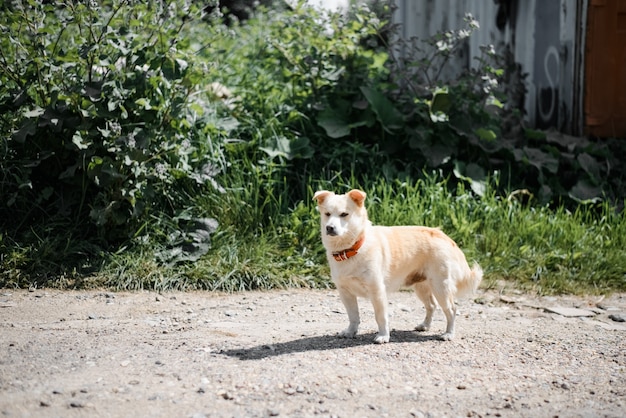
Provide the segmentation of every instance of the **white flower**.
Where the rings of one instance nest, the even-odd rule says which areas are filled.
[[[458,31],[458,35],[459,39],[464,39],[470,36],[471,33],[469,29],[462,29]]]
[[[450,50],[450,44],[442,40],[436,42],[436,46],[439,51],[444,52]]]
[[[466,13],[464,19],[468,24],[470,28],[475,29],[479,29],[480,27],[479,22],[475,19],[471,13]]]
[[[161,163],[157,163],[155,166],[155,170],[157,175],[162,178],[163,177],[167,174],[167,167],[165,164]]]
[[[114,121],[110,122],[109,123],[109,129],[114,135],[119,136],[121,133],[122,128],[120,124],[118,122]]]
[[[135,138],[134,133],[132,133],[127,136],[127,144],[128,148],[132,149],[136,147],[136,142]]]

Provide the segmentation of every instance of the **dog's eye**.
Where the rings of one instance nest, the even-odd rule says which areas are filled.
[[[346,212],[344,212],[340,214],[340,217],[344,218],[348,216],[349,214]]]
[[[330,212],[325,212],[324,216],[325,215],[327,217],[331,216],[330,215]]]

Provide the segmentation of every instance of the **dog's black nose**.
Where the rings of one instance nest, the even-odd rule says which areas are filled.
[[[332,236],[336,235],[335,228],[332,226],[328,225],[327,227],[326,225],[326,230],[327,234]]]

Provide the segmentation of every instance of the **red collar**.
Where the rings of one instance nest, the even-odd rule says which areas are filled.
[[[337,262],[343,261],[355,256],[362,245],[364,241],[364,235],[361,235],[360,239],[358,239],[356,243],[350,248],[342,251],[337,252],[333,252],[332,255]]]

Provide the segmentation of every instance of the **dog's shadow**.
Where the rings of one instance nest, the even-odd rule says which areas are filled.
[[[352,339],[340,338],[336,335],[328,335],[308,337],[280,343],[260,345],[248,348],[242,348],[225,350],[221,350],[219,354],[237,358],[241,360],[256,360],[283,355],[312,351],[321,351],[341,349],[345,349],[353,347],[370,345],[377,346],[373,340],[376,333],[369,333],[367,334],[361,334]],[[436,340],[440,339],[438,335],[420,334],[415,331],[393,331],[391,334],[391,342],[386,344],[405,343],[409,342],[414,343]]]

